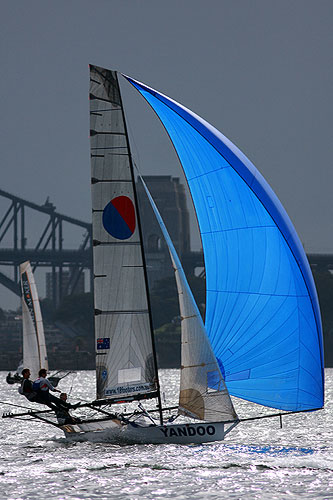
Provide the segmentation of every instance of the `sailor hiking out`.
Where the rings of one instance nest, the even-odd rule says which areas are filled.
[[[46,377],[47,371],[44,369],[39,370],[39,378],[32,383],[30,379],[31,374],[29,368],[22,369],[23,380],[19,389],[19,393],[27,398],[29,401],[45,405],[56,411],[61,410],[67,410],[72,406],[64,400],[56,397],[48,391],[58,392],[61,393],[61,391],[55,388]]]
[[[61,425],[68,424],[73,424],[81,422],[79,418],[71,416],[65,406],[64,406],[60,408],[59,408],[55,411],[58,423]],[[60,399],[64,405],[65,405],[72,406],[67,404],[67,394],[65,393],[61,393],[60,395]],[[73,405],[76,406],[78,405]]]
[[[33,389],[33,384],[31,380],[30,379],[30,374],[31,376],[30,369],[26,368],[22,370],[23,381],[22,379],[21,385],[18,390],[19,393],[24,396],[30,401],[35,402],[37,402],[37,394]]]
[[[51,383],[46,377],[47,373],[46,369],[39,369],[39,377],[34,381],[32,385],[32,389],[36,392],[39,399],[46,405],[54,409],[54,404],[58,409],[65,408],[69,408],[70,404],[65,401],[63,401],[56,397],[52,394],[50,394],[50,391],[61,393],[61,391],[55,388]]]

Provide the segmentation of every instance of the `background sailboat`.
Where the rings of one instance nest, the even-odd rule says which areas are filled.
[[[8,374],[7,379],[7,383],[21,382],[20,372],[22,368],[27,367],[30,369],[32,381],[38,377],[38,371],[42,368],[48,369],[48,362],[43,324],[38,295],[35,281],[30,262],[26,261],[20,265],[21,298],[22,310],[22,334],[23,342],[22,349],[23,359],[19,366],[15,375]]]
[[[8,384],[20,383],[22,379],[21,372],[22,368],[29,368],[31,373],[31,380],[37,379],[39,370],[42,368],[49,369],[43,323],[38,294],[36,285],[30,262],[26,261],[20,265],[21,298],[22,310],[22,335],[23,341],[22,350],[23,358],[15,374],[8,373],[6,380]],[[57,372],[47,377],[55,387],[57,386],[60,380],[70,372]]]

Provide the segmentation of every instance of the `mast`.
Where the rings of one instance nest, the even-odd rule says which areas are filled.
[[[152,315],[148,282],[147,267],[146,265],[145,252],[143,244],[143,238],[139,205],[138,203],[134,172],[133,162],[129,140],[126,119],[123,106],[118,77],[118,72],[116,72],[117,84],[118,84],[121,107],[125,131],[126,140],[129,156],[131,174],[132,176],[133,188],[137,218],[138,227],[140,236],[144,275],[146,286],[148,309],[151,337],[152,346],[154,363],[156,368],[156,375],[157,393],[158,407],[161,425],[163,425],[163,414],[160,390],[158,371],[157,359],[153,325],[152,319]]]

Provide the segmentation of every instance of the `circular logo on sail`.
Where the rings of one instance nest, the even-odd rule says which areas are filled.
[[[135,220],[135,211],[133,203],[131,199],[125,196],[120,196],[113,199],[105,206],[102,219],[105,230],[112,236],[118,239],[123,240],[130,238],[134,232],[136,223]]]

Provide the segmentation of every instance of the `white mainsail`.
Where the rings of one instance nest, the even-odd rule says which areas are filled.
[[[139,224],[133,173],[125,122],[116,72],[90,65],[90,118],[92,191],[93,233],[93,251],[97,388],[97,398],[117,399],[132,396],[138,399],[142,397],[156,397],[158,389],[158,382],[152,337],[151,317],[149,311],[145,269],[140,225]]]
[[[32,379],[38,378],[38,371],[42,368],[48,369],[48,363],[43,324],[37,290],[30,262],[26,261],[20,265],[20,272],[22,295],[22,313],[23,335],[23,367],[30,369]]]
[[[142,177],[140,177],[167,244],[175,274],[177,286],[181,316],[181,373],[179,407],[179,413],[202,420],[211,421],[229,421],[237,418],[233,405],[211,346],[199,311],[193,296],[177,253],[156,205]]]

